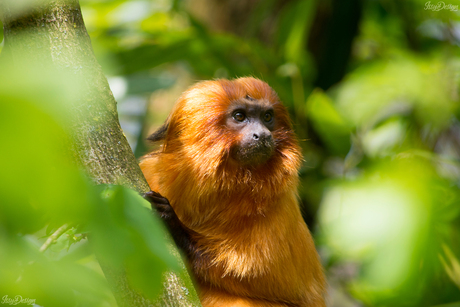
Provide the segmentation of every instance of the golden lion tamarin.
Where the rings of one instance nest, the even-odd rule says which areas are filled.
[[[196,84],[180,97],[165,124],[148,138],[163,143],[160,149],[145,156],[139,164],[153,192],[146,195],[167,223],[178,246],[182,248],[188,257],[198,288],[203,306],[324,306],[325,279],[313,241],[308,229],[302,218],[297,199],[298,172],[301,162],[300,150],[290,123],[288,113],[276,94],[266,83],[254,78],[240,78],[232,81],[226,80],[207,81]]]

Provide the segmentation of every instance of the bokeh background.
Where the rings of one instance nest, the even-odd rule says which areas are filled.
[[[121,125],[137,157],[142,157],[150,148],[144,139],[163,123],[180,93],[195,82],[205,79],[253,76],[269,82],[289,109],[304,155],[299,193],[305,220],[313,234],[326,271],[329,284],[328,306],[460,306],[460,111],[459,107],[460,65],[460,1],[390,0],[116,0],[80,0],[84,19],[98,60],[105,72],[117,101]],[[113,304],[113,298],[105,292],[104,296],[96,295],[91,302],[95,305]],[[99,272],[94,258],[87,255],[78,258],[88,269]],[[97,280],[92,287],[105,289],[99,280],[83,275],[77,278]],[[66,248],[56,248],[57,260]]]
[[[138,157],[146,152],[145,137],[163,122],[180,93],[199,79],[230,78],[250,75],[263,79],[273,87],[290,110],[296,132],[301,142],[305,161],[301,171],[300,195],[305,219],[313,232],[328,275],[331,306],[430,306],[457,302],[460,306],[459,225],[460,125],[459,121],[460,43],[459,1],[455,1],[436,7],[437,1],[304,1],[268,0],[230,1],[212,0],[164,1],[127,1],[81,2],[85,21],[99,59],[106,71],[118,102],[121,122]]]

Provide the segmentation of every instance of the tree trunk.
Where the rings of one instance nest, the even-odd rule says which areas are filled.
[[[16,0],[0,0],[0,11],[4,29],[4,48],[0,57],[1,62],[12,62],[18,69],[27,70],[29,62],[45,70],[55,69],[84,80],[81,94],[73,104],[66,104],[72,108],[73,121],[68,124],[72,133],[75,158],[91,176],[95,183],[122,184],[140,193],[147,192],[149,188],[132,151],[119,125],[115,100],[100,66],[95,59],[90,40],[84,24],[78,0],[63,0],[45,1],[27,11],[18,11]],[[100,263],[119,306],[200,306],[195,290],[177,251],[174,246],[175,252],[184,270],[178,274],[171,272],[165,275],[164,288],[159,300],[154,302],[148,300],[129,286],[123,268],[114,268]],[[24,34],[27,34],[27,39],[22,39]]]

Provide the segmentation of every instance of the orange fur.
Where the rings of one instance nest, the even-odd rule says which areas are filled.
[[[209,81],[198,83],[181,96],[167,121],[169,124],[164,142],[160,150],[144,157],[140,166],[152,190],[157,191],[168,199],[182,223],[194,232],[193,237],[203,257],[191,266],[200,288],[200,296],[203,306],[316,306],[324,306],[325,279],[312,238],[302,218],[297,199],[298,171],[301,161],[300,150],[291,126],[287,111],[274,92],[265,82],[252,78],[242,78],[231,81],[225,80]],[[231,146],[239,139],[235,132],[226,128],[224,118],[229,104],[248,95],[264,104],[273,105],[276,123],[272,134],[275,140],[275,154],[261,166],[241,166],[229,157]]]

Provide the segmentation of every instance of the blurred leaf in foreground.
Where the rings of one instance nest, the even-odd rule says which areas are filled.
[[[36,304],[43,306],[100,306],[106,303],[113,304],[113,297],[97,262],[85,260],[92,255],[92,251],[84,250],[87,242],[76,231],[87,232],[94,252],[112,263],[122,264],[128,267],[128,278],[132,285],[150,297],[155,297],[161,288],[163,275],[166,269],[177,268],[176,260],[170,255],[164,239],[165,233],[160,221],[154,218],[145,201],[136,193],[123,187],[113,187],[109,197],[101,197],[99,188],[94,186],[77,165],[68,121],[72,104],[75,99],[83,99],[78,94],[79,80],[31,66],[26,71],[19,71],[4,65],[0,79],[0,142],[2,146],[0,153],[0,260],[0,293],[13,298],[17,295],[34,300]],[[39,251],[45,232],[58,234]],[[62,232],[54,232],[67,224]]]
[[[438,255],[441,251],[440,242],[450,242],[449,234],[441,233],[439,225],[447,225],[452,218],[446,220],[440,208],[455,206],[455,201],[446,202],[452,192],[459,197],[448,184],[438,179],[433,169],[425,160],[408,157],[402,157],[390,162],[380,163],[357,180],[335,184],[327,190],[320,211],[320,222],[326,242],[339,261],[356,263],[359,267],[359,273],[350,284],[350,289],[354,296],[370,305],[385,303],[392,306],[410,305],[415,307],[428,294],[434,277],[443,271],[438,260]]]

